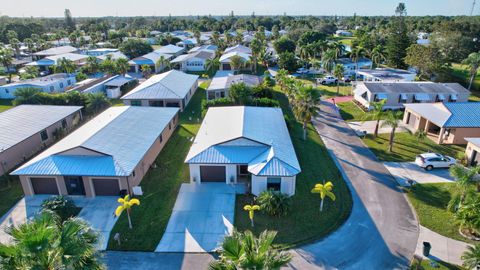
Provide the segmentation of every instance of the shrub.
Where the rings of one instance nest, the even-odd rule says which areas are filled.
[[[246,105],[254,106],[263,107],[280,107],[279,102],[276,100],[268,98],[255,98],[250,102]]]
[[[286,194],[277,191],[269,190],[261,192],[257,199],[262,211],[263,212],[271,216],[279,216],[286,215],[289,209],[290,205],[290,197]]]
[[[43,211],[44,210],[49,210],[55,212],[61,219],[63,221],[67,220],[68,218],[76,216],[79,212],[80,210],[71,199],[69,199],[63,196],[56,196],[51,198],[50,198],[43,201],[41,206]]]

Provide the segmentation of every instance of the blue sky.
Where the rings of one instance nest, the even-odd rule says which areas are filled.
[[[288,15],[351,15],[355,12],[359,15],[391,15],[400,0],[293,0],[135,0],[10,0],[2,0],[0,15],[16,16],[55,17],[63,16],[63,10],[68,7],[74,16],[121,16],[180,15],[224,15],[233,10],[236,15],[250,15],[253,11],[258,15],[274,15],[286,13]],[[469,14],[473,0],[404,0],[409,15],[464,15]],[[478,1],[474,14],[480,15],[480,1]]]

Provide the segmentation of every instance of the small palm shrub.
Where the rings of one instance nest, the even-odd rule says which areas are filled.
[[[290,197],[286,194],[277,191],[271,190],[268,190],[261,192],[257,199],[258,204],[259,204],[262,211],[263,212],[271,216],[279,216],[286,215],[289,209],[290,205]]]
[[[78,208],[72,200],[64,196],[56,196],[51,198],[50,198],[43,201],[41,206],[43,211],[44,210],[48,210],[52,211],[58,215],[62,221],[64,221],[72,217],[76,216],[80,212],[80,208]]]

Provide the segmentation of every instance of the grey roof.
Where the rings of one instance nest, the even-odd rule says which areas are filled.
[[[232,84],[239,83],[245,83],[246,85],[251,87],[256,86],[262,83],[263,79],[260,77],[255,75],[243,74],[234,75],[228,74],[230,75],[224,75],[224,73],[219,73],[217,70],[217,73],[212,80],[207,90],[213,90],[226,89],[230,88]]]
[[[479,137],[476,137],[472,138],[465,138],[465,140],[469,142],[478,147],[480,147],[480,139]]]
[[[387,83],[381,82],[365,82],[364,84],[369,91],[373,93],[437,93],[458,94],[462,93],[469,94],[470,92],[464,87],[457,83],[444,83],[422,82],[391,82]]]
[[[353,64],[357,63],[350,58],[340,58],[336,60],[336,63],[346,65]],[[373,62],[370,59],[366,58],[360,58],[356,61],[359,63],[364,63]]]
[[[69,175],[92,176],[129,176],[154,143],[158,140],[159,136],[178,112],[179,108],[139,107],[121,106],[119,107],[111,107],[84,125],[13,172],[14,175]],[[79,155],[68,151],[74,149],[83,149],[92,153],[91,155]]]
[[[181,55],[177,57],[171,61],[172,63],[181,62],[194,58],[207,59],[212,59],[215,57],[215,53],[213,51],[201,50],[199,51],[198,51],[183,55]]]
[[[429,119],[429,121],[442,128],[446,122],[449,118],[451,114],[443,105],[442,103],[413,103],[411,104],[404,104],[405,108],[411,110],[420,115]]]
[[[177,46],[170,44],[169,45],[163,46],[160,48],[154,51],[154,52],[162,54],[175,54],[184,50],[184,48],[182,47]]]
[[[82,106],[64,106],[42,105],[20,105],[1,113],[0,114],[0,153],[2,149],[7,149],[36,134],[57,122],[74,113],[81,110]]]
[[[59,47],[55,47],[51,48],[41,51],[34,53],[34,55],[41,56],[50,56],[55,55],[68,53],[72,53],[78,51],[78,49],[74,47],[70,46],[61,46]]]
[[[301,171],[281,109],[277,108],[240,106],[234,107],[213,107],[208,110],[191,148],[186,158],[186,163],[231,163],[236,164],[241,163],[248,164],[248,170],[255,175],[290,176],[297,175]]]
[[[151,77],[143,83],[139,85],[122,97],[122,99],[133,99],[137,100],[148,99],[183,99],[194,85],[195,85],[199,76],[188,74],[176,70],[172,70],[167,72],[155,75]]]
[[[69,77],[66,73],[57,73],[55,74],[50,75],[43,77],[39,77],[31,79],[23,80],[4,85],[2,86],[4,87],[8,87],[20,85],[25,85],[44,86],[49,85],[56,82],[60,80],[63,80]],[[0,88],[2,87],[1,85]]]
[[[122,86],[127,83],[133,80],[135,80],[135,78],[130,77],[118,76],[117,77],[105,83],[105,86],[111,86],[118,87]]]

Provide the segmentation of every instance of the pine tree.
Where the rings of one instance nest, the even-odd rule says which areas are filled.
[[[70,10],[69,9],[65,9],[64,13],[65,19],[65,25],[68,32],[70,33],[76,30],[76,26],[71,14]]]
[[[391,23],[389,30],[389,34],[387,40],[386,46],[387,60],[387,64],[392,67],[399,68],[408,68],[404,61],[404,59],[406,56],[406,50],[411,44],[410,40],[408,36],[407,28],[405,23],[406,9],[404,3],[399,3],[395,11],[396,15]]]

